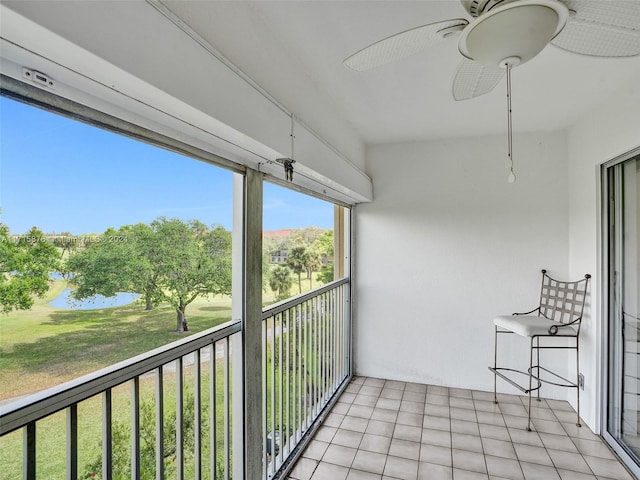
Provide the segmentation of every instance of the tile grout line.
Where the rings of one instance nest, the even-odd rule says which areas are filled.
[[[450,400],[450,396],[449,395],[447,403],[449,423],[450,450],[451,454],[451,471],[452,479],[454,476],[454,471],[453,448],[453,430],[451,412]],[[449,393],[448,389],[446,393]],[[428,389],[427,387],[427,391],[428,393]],[[426,399],[425,397],[425,401],[426,403]]]
[[[483,438],[480,431],[480,424],[477,413],[475,402],[472,401],[474,415],[476,419],[476,423],[478,430],[478,434],[480,441],[482,451],[484,460],[485,467],[487,475],[488,479],[490,475],[487,460],[487,455],[485,451],[485,447],[484,445]]]
[[[564,426],[563,422],[558,418],[554,409],[549,405],[549,407],[553,415],[561,426],[569,439],[576,448],[580,457],[584,462],[587,466],[592,475],[597,478],[596,474],[593,470],[591,466],[584,458],[584,456],[578,445],[576,445],[572,437]],[[555,466],[554,459],[550,457]],[[583,423],[582,419],[579,420]],[[583,426],[579,428],[585,428]],[[546,444],[542,443],[544,444],[546,449]]]
[[[517,459],[520,470],[524,479],[526,479],[526,475],[525,475],[521,460],[515,448],[515,443],[512,438],[511,433],[508,427],[501,408],[499,402],[495,401],[495,405],[497,405],[500,412],[501,417],[507,431],[507,435],[509,436],[509,439]],[[535,430],[538,437],[542,443],[543,443],[538,434],[537,430]]]
[[[387,452],[385,455],[385,459],[384,464],[382,468],[382,473],[380,474],[380,478],[384,477],[384,473],[386,469],[387,463],[389,458],[389,454],[393,437],[393,431],[391,435],[392,435],[391,440],[389,444],[389,449],[388,447]],[[404,386],[402,392],[404,393]],[[397,415],[396,417],[396,422],[397,420]],[[394,432],[395,430],[395,425],[394,427]],[[380,396],[377,398],[381,398]],[[379,393],[382,393],[382,389],[381,392]],[[386,380],[385,383],[386,385]]]

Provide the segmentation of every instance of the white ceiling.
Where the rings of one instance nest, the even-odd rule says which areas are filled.
[[[457,17],[469,18],[458,0],[402,1],[198,1],[164,0],[165,4],[193,30],[302,120],[310,122],[311,117],[330,119],[333,114],[342,116],[367,144],[505,133],[507,126],[505,78],[490,94],[460,102],[453,101],[451,85],[458,64],[462,58],[457,50],[457,39],[453,38],[419,54],[367,72],[353,72],[341,63],[346,57],[377,40],[420,25]],[[586,112],[602,103],[611,95],[629,88],[640,89],[640,57],[615,59],[580,56],[549,46],[533,60],[515,69],[512,74],[512,103],[514,132],[565,129]]]

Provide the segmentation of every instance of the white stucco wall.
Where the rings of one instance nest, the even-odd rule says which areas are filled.
[[[455,139],[422,143],[374,146],[367,153],[368,172],[374,181],[374,202],[356,207],[354,354],[356,374],[484,390],[493,390],[493,375],[486,369],[493,361],[493,316],[534,308],[539,300],[540,269],[546,268],[557,278],[566,279],[569,265],[568,247],[569,243],[566,134],[539,133],[515,136],[514,155],[518,180],[515,184],[507,184],[506,140],[503,136]],[[516,337],[504,357],[512,365],[523,367],[528,360],[528,347]],[[499,391],[518,393],[504,382],[499,382]]]
[[[640,83],[634,82],[603,103],[602,107],[586,115],[568,131],[569,191],[570,195],[569,270],[572,275],[588,272],[593,274],[590,307],[584,321],[581,336],[581,369],[585,376],[585,393],[582,408],[584,420],[594,429],[600,429],[600,393],[607,385],[601,385],[599,380],[604,363],[601,340],[606,319],[602,311],[601,250],[600,166],[604,163],[640,145]]]
[[[581,396],[582,419],[595,431],[600,431],[603,326],[606,319],[602,316],[600,165],[640,145],[640,87],[632,82],[565,132],[517,135],[514,142],[517,182],[511,186],[506,181],[504,137],[467,138],[411,144],[380,145],[369,148],[367,159],[368,172],[374,180],[375,202],[356,206],[355,266],[354,365],[357,374],[451,386],[491,390],[493,378],[487,368],[493,359],[492,316],[536,306],[540,267],[561,279],[578,279],[587,272],[593,276],[581,337],[580,371],[585,375],[585,389]],[[502,355],[508,363],[523,366],[526,344],[517,342]],[[575,395],[567,389],[544,390],[545,397],[565,398],[575,405]],[[556,357],[560,370],[574,372],[574,359]],[[499,390],[516,394],[510,386],[498,381]]]

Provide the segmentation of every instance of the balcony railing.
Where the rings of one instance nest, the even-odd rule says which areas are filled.
[[[289,460],[299,449],[331,400],[348,377],[350,372],[349,360],[350,356],[349,287],[349,279],[342,279],[284,302],[270,306],[263,313],[263,362],[263,412],[265,445],[263,453],[264,479],[281,475]]]
[[[233,335],[241,330],[241,323],[237,321],[225,324],[60,385],[13,401],[0,407],[0,437],[22,428],[22,479],[45,478],[36,471],[46,465],[38,465],[37,433],[42,422],[57,412],[66,411],[66,424],[59,425],[58,439],[66,439],[65,478],[74,479],[85,474],[78,463],[80,439],[78,409],[89,409],[93,423],[101,419],[101,438],[93,439],[101,444],[101,453],[91,478],[164,478],[166,470],[171,469],[173,478],[183,479],[186,471],[192,478],[230,478],[231,447],[230,436],[231,389],[230,374],[231,346]],[[114,418],[115,402],[129,403],[129,413],[124,421]],[[129,395],[117,387],[129,383]],[[118,451],[125,436],[125,456]],[[202,425],[208,425],[208,431],[203,431]],[[56,472],[56,478],[63,472]],[[42,428],[52,428],[47,424]]]
[[[22,434],[22,441],[12,443],[12,452],[22,450],[22,472],[4,470],[0,474],[31,479],[51,477],[74,479],[87,477],[108,480],[124,478],[228,479],[242,470],[243,453],[233,456],[233,444],[241,445],[234,433],[241,437],[242,422],[255,421],[243,417],[241,387],[233,399],[233,386],[240,387],[243,376],[231,371],[242,366],[241,358],[232,358],[233,343],[241,353],[241,321],[234,321],[135,357],[66,383],[0,405],[0,438]],[[337,393],[346,385],[350,372],[349,279],[342,279],[305,294],[267,308],[262,314],[262,388],[263,474],[265,479],[282,477],[315,430]],[[51,465],[44,465],[44,450],[52,448],[51,443],[42,441],[42,432],[64,444],[64,459],[51,476]],[[87,449],[93,452],[94,458],[87,459]]]

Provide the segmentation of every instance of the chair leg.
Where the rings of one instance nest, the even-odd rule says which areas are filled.
[[[497,367],[497,340],[498,336],[497,334],[498,328],[499,327],[495,326],[494,331],[494,403],[498,404],[497,393],[497,374],[495,370]]]
[[[534,341],[534,337],[531,338],[530,355],[529,381],[528,398],[528,421],[527,430],[531,432],[531,392],[532,388],[533,366],[533,359]]]
[[[577,337],[576,340],[576,384],[577,406],[577,421],[576,425],[581,428],[580,407],[580,391],[579,378],[580,374],[579,363],[579,345]]]

